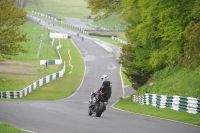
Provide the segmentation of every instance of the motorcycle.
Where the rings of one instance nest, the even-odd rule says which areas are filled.
[[[92,100],[90,104],[88,115],[91,116],[93,113],[96,117],[100,117],[105,110],[106,108],[106,106],[105,101],[106,103],[105,99],[104,94],[100,92],[96,92],[92,98]]]

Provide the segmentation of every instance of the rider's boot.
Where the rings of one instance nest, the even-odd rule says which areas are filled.
[[[104,107],[104,112],[106,110],[106,106],[108,103],[109,102],[104,102],[105,106]]]
[[[106,110],[106,108],[107,102],[104,102],[105,104],[104,110]]]

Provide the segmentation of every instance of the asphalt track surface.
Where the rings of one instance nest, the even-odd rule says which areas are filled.
[[[78,27],[82,27],[83,29],[92,30],[94,29],[92,28],[87,26],[88,23],[89,25],[89,22],[83,22],[81,21],[77,18],[67,18],[66,21],[68,24],[71,24]]]
[[[123,96],[123,89],[120,74],[120,67],[112,53],[108,51],[97,43],[97,40],[92,39],[85,37],[84,41],[81,40],[81,35],[78,38],[75,33],[59,27],[57,26],[50,26],[48,27],[60,32],[69,34],[71,36],[74,43],[79,50],[85,62],[86,68],[83,82],[74,94],[70,97],[65,99],[53,101],[0,101],[0,121],[3,122],[9,123],[20,129],[27,130],[32,132],[41,133],[107,133],[105,132],[114,133],[200,133],[200,127],[167,120],[121,111],[111,107],[119,98]],[[101,117],[88,116],[88,105],[89,95],[90,91],[97,89],[101,86],[101,82],[100,78],[102,74],[108,74],[110,79],[113,84],[113,93],[106,110]]]

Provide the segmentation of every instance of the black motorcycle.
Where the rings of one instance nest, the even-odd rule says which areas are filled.
[[[93,113],[96,117],[100,117],[105,110],[106,108],[106,106],[104,102],[105,102],[105,98],[103,93],[99,92],[95,92],[97,93],[94,93],[93,99],[91,103],[90,103],[88,115],[91,116]]]

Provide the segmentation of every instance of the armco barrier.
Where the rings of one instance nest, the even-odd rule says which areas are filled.
[[[51,19],[53,21],[54,25],[55,23],[60,24],[64,26],[66,26],[72,28],[77,29],[81,32],[85,34],[88,34],[90,32],[84,31],[85,29],[81,27],[69,24],[62,21],[57,20],[55,17],[51,17],[42,13],[37,13],[39,12],[32,11],[33,14],[40,15],[41,17]],[[29,16],[28,14],[27,17]]]
[[[143,105],[150,105],[161,108],[169,108],[178,111],[184,111],[189,113],[198,114],[200,113],[200,99],[191,97],[173,96],[158,95],[154,94],[146,94],[142,96],[139,96],[133,95],[133,99],[132,97],[133,102],[136,102]]]
[[[47,64],[48,63],[47,65],[59,65],[62,64],[62,59],[58,60],[60,59],[56,60],[47,60]],[[46,65],[46,60],[40,60],[40,65]]]
[[[127,42],[122,40],[117,37],[112,36],[112,38],[111,36],[112,40],[115,40],[123,44],[129,44]]]
[[[61,48],[61,44],[60,43],[57,47],[56,45],[56,51],[59,59],[53,60],[40,60],[40,65],[55,65],[55,64],[58,65],[62,64],[62,60],[59,50]],[[54,39],[52,39],[52,44],[53,46]],[[46,64],[46,63],[47,63],[48,64]]]
[[[28,86],[22,90],[18,91],[12,91],[0,92],[0,98],[11,98],[11,99],[24,97],[25,96],[33,91],[37,88],[57,78],[63,77],[63,75],[65,72],[65,63],[64,61],[64,65],[62,70],[58,72],[52,74],[40,79],[32,84]]]

